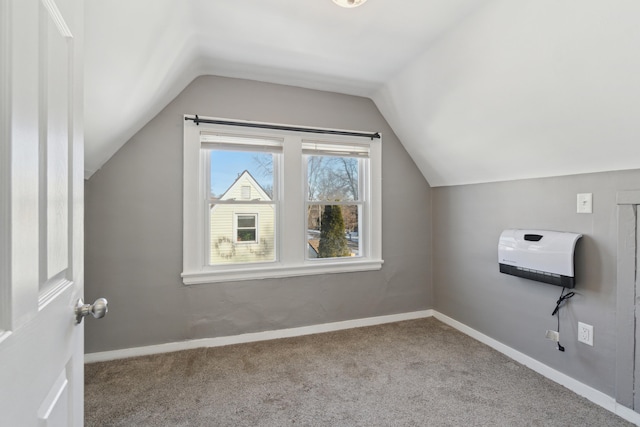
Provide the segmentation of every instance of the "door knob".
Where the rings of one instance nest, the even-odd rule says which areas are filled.
[[[81,297],[77,302],[75,307],[76,323],[77,324],[81,323],[84,317],[90,314],[95,318],[103,318],[108,311],[108,301],[104,298],[100,298],[96,300],[93,304],[84,304],[84,303]]]

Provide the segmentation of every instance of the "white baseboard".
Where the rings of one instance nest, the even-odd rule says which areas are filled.
[[[434,310],[434,317],[444,323],[483,343],[504,354],[514,360],[526,366],[549,379],[571,390],[577,394],[635,424],[640,426],[640,414],[624,406],[617,403],[614,398],[568,376],[540,362],[477,331],[464,324]]]
[[[85,354],[85,363],[89,363],[114,360],[127,358],[206,347],[214,347],[253,342],[307,335],[382,324],[414,319],[432,317],[434,314],[433,310],[420,311],[336,322],[293,328],[244,334],[240,335],[192,340],[140,347],[109,351]]]
[[[640,414],[628,408],[617,403],[615,399],[548,366],[469,327],[464,324],[434,310],[430,309],[421,311],[337,322],[286,329],[244,334],[234,336],[200,339],[118,350],[85,354],[85,363],[89,363],[105,361],[206,347],[214,347],[307,335],[382,324],[422,318],[432,317],[491,347],[540,374],[584,397],[596,404],[616,414],[626,420],[640,426]]]

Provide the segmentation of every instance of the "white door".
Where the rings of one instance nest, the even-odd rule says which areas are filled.
[[[1,135],[0,166],[0,425],[9,427],[36,426],[82,426],[83,420],[83,324],[75,325],[74,304],[83,295],[83,209],[82,56],[83,9],[81,0],[0,0],[0,129]]]

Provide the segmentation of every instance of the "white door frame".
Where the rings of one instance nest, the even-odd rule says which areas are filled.
[[[640,294],[640,282],[637,274],[638,246],[640,235],[640,219],[638,215],[638,205],[640,205],[640,190],[636,191],[621,191],[617,193],[618,217],[617,284],[616,329],[616,380],[615,384],[616,402],[638,412],[640,408],[640,393],[635,392],[640,390],[640,329],[636,326],[640,316],[640,311],[636,304],[636,300]],[[630,339],[629,331],[632,331],[633,339]]]

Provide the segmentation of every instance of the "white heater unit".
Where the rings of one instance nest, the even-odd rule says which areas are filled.
[[[571,288],[575,287],[574,260],[575,245],[582,235],[574,233],[542,230],[516,229],[508,229],[501,232],[498,248],[498,255],[500,272],[528,279],[564,287]]]

